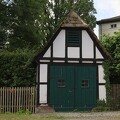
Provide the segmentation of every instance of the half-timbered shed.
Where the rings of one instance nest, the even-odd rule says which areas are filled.
[[[46,104],[52,107],[57,111],[62,111],[81,110],[85,110],[90,109],[96,106],[96,101],[99,99],[106,99],[106,92],[104,76],[104,71],[102,65],[102,64],[105,58],[106,59],[110,58],[110,56],[108,52],[104,49],[100,42],[97,38],[93,31],[89,27],[76,13],[72,11],[62,23],[55,33],[41,52],[36,56],[37,66],[37,77],[38,99],[38,104],[42,105]]]

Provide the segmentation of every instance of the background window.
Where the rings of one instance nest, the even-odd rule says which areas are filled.
[[[117,26],[117,24],[111,24],[111,28],[116,28]]]

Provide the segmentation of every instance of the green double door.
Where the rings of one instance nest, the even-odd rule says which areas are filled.
[[[50,84],[49,95],[50,93],[49,100],[49,104],[57,111],[64,111],[81,110],[88,110],[94,107],[95,107],[96,103],[96,66],[88,66],[84,65],[80,66],[62,66],[52,65],[54,66],[50,66],[49,74],[50,80]]]

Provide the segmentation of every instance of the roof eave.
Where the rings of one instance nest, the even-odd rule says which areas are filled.
[[[120,18],[116,19],[104,19],[99,21],[95,21],[97,22],[95,23],[99,25],[100,24],[110,23],[115,22],[120,22]]]

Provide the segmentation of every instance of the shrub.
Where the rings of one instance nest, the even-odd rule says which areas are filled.
[[[106,101],[104,100],[98,100],[97,102],[97,106],[91,110],[94,112],[99,112],[106,111],[110,111],[110,107],[108,107]]]
[[[98,107],[103,106],[101,107],[106,107],[106,102],[103,98],[103,100],[99,100],[97,101],[97,105]]]
[[[0,86],[8,86],[6,87],[11,86],[9,87],[18,86],[31,86],[35,85],[35,67],[32,62],[31,63],[34,54],[32,53],[34,52],[26,49],[22,50],[17,50],[13,52],[5,51],[1,51],[0,54]]]
[[[115,98],[117,99],[112,99],[111,102],[111,106],[112,110],[120,110],[120,96],[119,96],[117,97]]]

